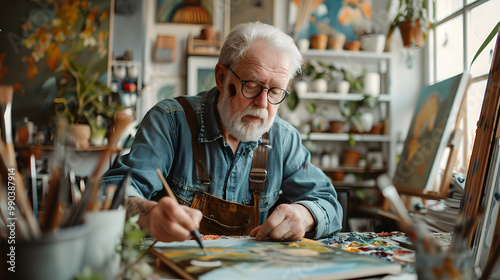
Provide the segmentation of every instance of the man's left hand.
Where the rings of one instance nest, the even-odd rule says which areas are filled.
[[[260,241],[268,239],[274,240],[289,241],[294,241],[303,238],[307,232],[313,230],[315,222],[313,217],[307,208],[300,204],[280,204],[276,208],[263,224],[255,228],[250,232],[250,236],[256,237],[256,240]]]

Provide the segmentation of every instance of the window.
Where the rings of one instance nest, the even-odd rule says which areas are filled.
[[[486,47],[471,67],[470,64],[475,54],[493,28],[500,19],[500,0],[438,0],[436,4],[436,27],[429,35],[428,45],[429,49],[429,69],[431,83],[438,82],[458,74],[465,70],[469,71],[472,76],[472,82],[467,92],[465,121],[461,122],[461,128],[464,132],[464,137],[462,141],[461,154],[457,167],[459,172],[466,172],[469,158],[472,151],[477,121],[481,110],[493,52],[495,46],[496,38]]]

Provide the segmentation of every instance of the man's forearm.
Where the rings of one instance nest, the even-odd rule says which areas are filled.
[[[141,228],[145,229],[149,229],[150,214],[151,210],[155,207],[157,203],[153,201],[151,201],[136,197],[129,197],[126,203],[127,211],[133,216],[139,214],[139,218],[138,223]]]

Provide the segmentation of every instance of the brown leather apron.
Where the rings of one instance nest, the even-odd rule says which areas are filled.
[[[263,135],[263,141],[254,152],[252,167],[249,178],[250,184],[250,189],[253,193],[254,205],[250,206],[228,201],[214,196],[206,192],[211,183],[206,165],[206,157],[204,145],[196,141],[199,130],[198,123],[195,112],[187,100],[183,97],[177,97],[176,100],[183,106],[190,129],[192,138],[193,155],[195,163],[197,178],[203,190],[196,193],[192,202],[191,207],[202,211],[203,215],[199,230],[203,234],[236,235],[248,235],[252,229],[259,225],[259,215],[260,193],[264,187],[267,175],[266,167],[267,165],[267,152],[269,142],[267,133]]]

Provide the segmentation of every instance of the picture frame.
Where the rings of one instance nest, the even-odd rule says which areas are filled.
[[[444,190],[433,188],[440,170],[443,155],[453,133],[464,95],[470,79],[470,75],[467,71],[440,82],[422,88],[419,95],[401,155],[392,181],[400,193],[417,196],[436,197],[446,197],[448,189]]]
[[[218,61],[218,56],[187,56],[187,65],[186,69],[187,73],[186,78],[186,91],[187,95],[196,95],[200,92],[208,90],[216,86],[214,70],[216,65]]]
[[[159,23],[193,24],[213,24],[214,10],[214,0],[202,0],[198,1],[198,5],[195,5],[182,0],[156,0],[156,22]]]

